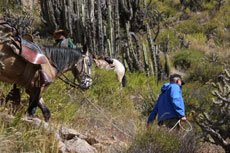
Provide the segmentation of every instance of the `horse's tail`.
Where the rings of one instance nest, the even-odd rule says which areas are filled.
[[[122,79],[122,87],[125,87],[126,85],[127,80],[126,79],[126,75],[124,75]]]

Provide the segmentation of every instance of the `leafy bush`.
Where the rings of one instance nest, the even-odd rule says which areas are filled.
[[[185,70],[186,70],[196,63],[202,62],[201,61],[204,56],[204,53],[200,51],[191,49],[183,49],[185,50],[181,50],[177,52],[174,56],[174,58],[173,63],[175,67],[179,67]]]
[[[128,108],[132,107],[132,103],[130,103],[127,90],[123,89],[122,89],[121,85],[117,80],[115,73],[113,70],[109,71],[98,69],[95,74],[94,77],[95,78],[94,83],[92,87],[89,92],[91,95],[89,96],[93,97],[94,101],[107,110],[113,111],[120,110],[124,110]],[[128,78],[126,79],[129,81]],[[129,82],[126,84],[128,85]]]
[[[176,38],[176,31],[169,29],[166,30],[161,32],[160,32],[158,37],[157,40],[157,44],[158,44],[163,47],[166,47],[167,44],[166,44],[168,40],[168,35],[169,37],[169,50],[173,50],[178,49],[178,46],[179,48],[181,42],[180,41],[178,38],[177,36]]]
[[[190,82],[186,82],[182,89],[184,102],[185,104],[186,114],[186,118],[187,116],[188,120],[191,120],[194,113],[198,111],[199,110],[203,109],[207,109],[211,102],[210,100],[212,96],[210,92],[211,89],[210,85],[204,85],[201,83],[197,81],[194,81]]]
[[[188,34],[187,37],[188,41],[189,41],[195,44],[205,44],[207,40],[206,36],[202,33],[196,33],[192,34]]]
[[[178,32],[186,34],[202,33],[203,33],[204,29],[204,28],[201,24],[197,23],[195,19],[193,20],[186,20],[176,25],[176,27],[175,27],[177,31]]]
[[[159,12],[163,12],[164,16],[168,17],[173,16],[175,16],[177,12],[176,8],[178,4],[179,3],[175,3],[174,0],[170,0],[165,2],[162,2],[157,0],[153,0],[151,3],[151,5],[153,9],[157,9]]]
[[[209,17],[210,19],[205,23],[204,30],[206,35],[212,36],[212,37],[215,41],[217,45],[223,45],[227,44],[227,46],[230,39],[229,37],[230,21],[230,17],[225,14],[230,14],[230,4],[229,2],[225,2],[220,9],[219,11],[211,9],[209,13]]]
[[[192,133],[184,137],[183,138],[184,134],[180,133],[172,132],[168,132],[168,130],[163,128],[159,128],[155,126],[152,126],[146,130],[140,130],[138,134],[136,136],[133,143],[130,147],[127,152],[130,153],[135,153],[133,152],[142,153],[170,153],[191,153],[195,152],[196,147],[196,140],[193,134]]]
[[[1,138],[0,147],[0,152],[32,152],[30,151],[39,152],[58,152],[58,141],[55,137],[55,132],[51,133],[47,133],[44,129],[40,128],[35,128],[30,125],[32,124],[27,124],[24,122],[19,121],[21,117],[20,116],[19,114],[23,113],[21,111],[16,117],[12,123],[6,121],[5,117],[1,114],[0,119],[0,140]]]
[[[224,68],[220,65],[216,65],[212,63],[207,62],[204,62],[200,63],[193,63],[193,64],[189,70],[188,69],[187,79],[190,81],[198,81],[204,84],[209,81],[214,80],[215,80],[219,77],[218,76],[222,70]]]
[[[160,88],[163,83],[164,82],[159,82],[159,84],[158,85],[154,77],[146,77],[146,76],[143,72],[142,74],[136,73],[134,73],[129,75],[128,85],[127,89],[132,96],[133,97],[132,100],[137,111],[141,113],[142,115],[147,116],[149,115],[152,110],[153,106],[156,102],[157,99],[160,92]]]

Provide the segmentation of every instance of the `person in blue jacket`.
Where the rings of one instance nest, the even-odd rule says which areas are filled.
[[[174,74],[170,76],[170,83],[167,83],[163,85],[161,89],[161,93],[149,117],[147,122],[147,126],[152,123],[155,119],[157,114],[158,114],[158,124],[159,126],[164,125],[169,128],[171,128],[176,124],[178,120],[182,120],[180,121],[184,122],[186,121],[185,112],[184,103],[181,90],[182,86],[184,83],[182,80],[181,76],[178,74]]]

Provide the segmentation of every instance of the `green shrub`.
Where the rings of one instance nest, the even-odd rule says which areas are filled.
[[[206,36],[202,33],[196,33],[192,34],[188,34],[187,37],[188,41],[192,42],[196,44],[205,44],[207,40]]]
[[[196,140],[194,136],[195,135],[191,133],[183,137],[184,135],[183,133],[169,132],[168,133],[168,129],[160,128],[159,128],[155,125],[154,125],[149,128],[144,130],[140,130],[138,134],[136,135],[132,145],[130,147],[127,152],[130,153],[170,153],[191,153],[195,152],[196,147]]]
[[[147,116],[149,115],[153,108],[154,103],[155,104],[159,94],[161,92],[160,89],[161,85],[162,87],[163,82],[159,82],[159,85],[156,81],[155,78],[151,77],[145,77],[147,76],[143,73],[135,73],[128,75],[129,77],[127,89],[133,98],[134,105],[137,111],[141,113],[142,115]]]
[[[204,24],[204,32],[207,36],[208,35],[215,33],[218,26],[219,28],[220,24],[217,18],[212,18],[214,19],[211,19]]]
[[[227,15],[225,15],[230,13],[230,3],[228,2],[226,2],[218,11],[216,10],[211,9],[209,13],[209,20],[205,23],[204,27],[205,31],[204,29],[206,35],[211,35],[217,45],[222,45],[227,44],[227,46],[230,39],[229,35],[230,23],[230,17]]]
[[[203,108],[201,109],[207,108],[209,107],[206,107],[212,103],[210,99],[211,99],[212,96],[210,90],[213,89],[209,86],[211,85],[204,85],[201,83],[197,81],[190,81],[192,82],[186,81],[186,83],[183,87],[182,89],[183,97],[185,105],[186,112],[186,116],[188,119],[188,120],[192,119],[192,117],[196,111],[200,110],[201,108],[201,103]]]
[[[145,153],[151,153],[158,152],[165,153],[172,152],[170,153],[176,152],[174,153],[178,152],[179,144],[179,140],[177,136],[176,138],[176,135],[169,133],[164,129],[160,129],[156,127],[155,128],[151,128],[145,131],[142,131],[135,136],[134,142],[131,146],[128,151],[128,153],[138,152]]]
[[[191,49],[183,49],[185,50],[181,50],[177,52],[174,56],[174,58],[173,63],[176,68],[179,67],[185,70],[186,70],[192,66],[193,64],[201,62],[201,61],[204,57],[204,53],[200,51]]]
[[[55,83],[51,84],[49,88],[44,92],[42,96],[44,100],[51,112],[51,118],[52,120],[56,120],[57,122],[61,122],[65,121],[67,123],[73,122],[78,114],[77,112],[78,108],[78,102],[82,100],[83,99],[83,95],[80,94],[78,90],[74,89],[72,89],[67,85],[65,83],[58,79],[57,80],[56,78]],[[70,79],[72,74],[68,73],[66,74]],[[38,109],[38,114],[43,115],[39,114],[42,112]]]
[[[55,136],[55,132],[51,133],[51,132],[47,133],[44,129],[40,128],[35,128],[29,124],[21,121],[17,123],[18,124],[13,124],[8,121],[5,121],[5,117],[1,114],[0,119],[0,140],[1,138],[0,147],[0,152],[32,152],[30,151],[37,152],[58,152],[58,141]],[[16,115],[16,119],[12,122],[15,123],[15,120],[17,120],[17,116]]]
[[[151,5],[152,9],[156,9],[160,12],[163,12],[163,15],[166,17],[175,16],[177,12],[177,9],[178,3],[175,3],[174,0],[170,0],[163,2],[156,0],[152,0]]]
[[[186,20],[176,25],[175,27],[177,31],[178,32],[186,34],[202,33],[203,33],[204,29],[203,25],[200,25],[202,24],[196,22],[195,18],[194,20]]]
[[[204,3],[203,1],[203,8],[206,10],[213,10],[215,6],[214,3],[214,1],[210,1],[210,2],[205,1]]]
[[[102,107],[107,110],[113,111],[120,110],[124,110],[127,108],[128,108],[132,107],[132,103],[130,103],[128,95],[128,93],[125,89],[122,89],[121,85],[118,81],[116,77],[115,73],[113,70],[109,71],[98,69],[97,69],[94,76],[94,81],[92,87],[89,92],[90,93],[90,97],[92,97],[94,101]]]
[[[165,43],[168,41],[168,35],[169,37],[169,50],[173,50],[178,49],[178,46],[179,48],[181,42],[180,41],[178,38],[177,36],[176,38],[176,34],[175,30],[170,29],[166,29],[168,30],[165,30],[159,33],[159,35],[157,39],[157,44],[159,44],[159,45],[164,47],[168,44]]]
[[[222,70],[223,68],[222,66],[213,64],[213,63],[206,62],[202,62],[200,63],[193,63],[191,67],[188,71],[187,75],[187,79],[192,82],[193,81],[198,81],[204,84],[208,82],[208,81],[215,80],[219,77],[218,76]]]

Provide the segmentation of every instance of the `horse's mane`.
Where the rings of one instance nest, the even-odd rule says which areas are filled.
[[[62,72],[66,67],[70,67],[74,64],[76,64],[79,59],[80,59],[82,55],[81,50],[80,48],[75,49],[67,48],[60,48],[48,46],[41,46],[41,48],[44,53],[49,60],[52,66],[54,66],[57,70],[58,72]]]

